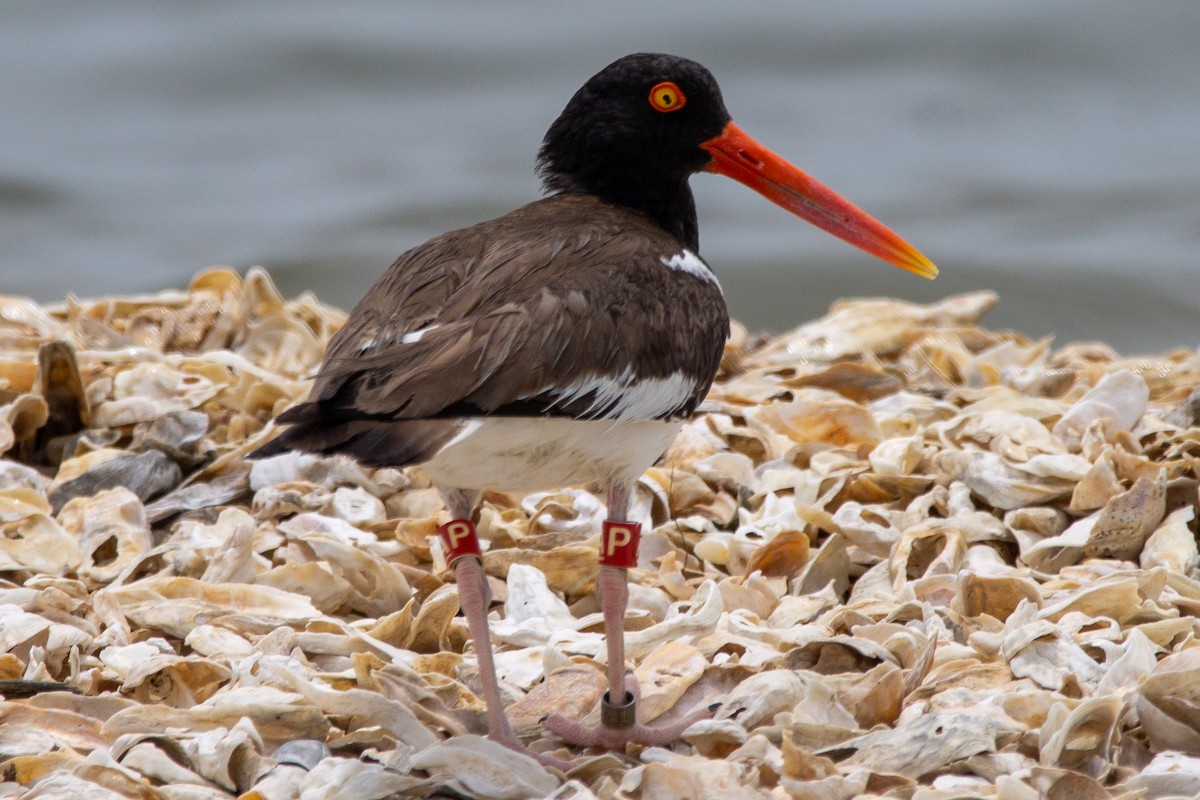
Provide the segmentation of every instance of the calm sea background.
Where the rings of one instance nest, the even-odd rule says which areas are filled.
[[[219,2],[0,1],[0,292],[49,300],[182,287],[193,272],[210,265],[267,266],[287,296],[307,289],[347,309],[399,253],[444,230],[494,216],[538,196],[532,163],[543,132],[578,86],[612,59],[641,49],[671,52],[700,60],[717,75],[733,118],[751,134],[881,219],[939,264],[943,275],[931,284],[889,267],[806,225],[729,180],[705,174],[693,179],[701,221],[701,252],[723,281],[734,315],[753,327],[782,330],[818,315],[838,296],[889,295],[923,302],[970,289],[996,289],[1002,300],[986,323],[1067,340],[1102,340],[1129,354],[1200,345],[1200,4],[1194,0],[1003,0],[937,0],[610,2]]]

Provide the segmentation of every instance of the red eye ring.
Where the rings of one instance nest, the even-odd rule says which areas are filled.
[[[659,112],[666,113],[672,112],[682,109],[686,104],[686,97],[680,88],[673,82],[667,81],[656,84],[651,90],[648,98],[652,107]]]

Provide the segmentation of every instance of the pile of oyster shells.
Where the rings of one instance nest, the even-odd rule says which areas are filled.
[[[363,470],[351,462],[290,455],[251,465],[242,456],[272,435],[270,418],[303,395],[326,342],[345,316],[307,295],[285,302],[264,271],[200,273],[186,291],[41,306],[17,297],[0,299],[0,797],[346,799],[435,796],[597,798],[1170,798],[1200,793],[1200,568],[1195,523],[1200,466],[1200,357],[1194,349],[1128,359],[1096,343],[1061,346],[978,325],[996,297],[981,291],[925,306],[884,299],[839,301],[825,317],[771,339],[736,329],[711,396],[639,487],[634,514],[646,527],[626,624],[629,659],[640,681],[642,718],[667,720],[719,702],[715,715],[688,728],[678,746],[600,753],[567,749],[540,728],[545,713],[593,716],[604,684],[601,626],[593,588],[602,502],[590,486],[522,496],[488,493],[478,522],[494,596],[493,641],[511,720],[532,749],[574,761],[565,775],[486,740],[474,653],[434,531],[444,510],[420,469]]]

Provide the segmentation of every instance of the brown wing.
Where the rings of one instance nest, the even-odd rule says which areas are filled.
[[[670,270],[662,261],[682,251],[680,243],[640,214],[583,195],[560,195],[528,205],[504,217],[435,238],[403,255],[366,295],[331,342],[308,401],[281,415],[278,421],[294,425],[275,449],[350,450],[338,443],[337,426],[361,440],[374,424],[393,450],[405,450],[385,429],[396,425],[396,438],[413,440],[417,421],[439,424],[441,442],[454,433],[453,419],[484,414],[604,416],[614,409],[611,396],[592,384],[614,381],[627,383],[685,375],[694,380],[675,381],[676,398],[667,395],[641,410],[653,417],[686,416],[704,395],[717,368],[729,326],[722,296],[714,281]],[[437,443],[415,448],[424,452],[396,464],[421,460]],[[418,429],[428,439],[429,426]]]

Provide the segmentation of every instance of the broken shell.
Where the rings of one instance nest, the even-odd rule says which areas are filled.
[[[370,551],[369,547],[376,539],[375,535],[365,533],[341,520],[312,513],[306,513],[292,518],[279,525],[277,529],[296,545],[292,560],[298,563],[312,559],[322,561],[330,571],[354,588],[344,600],[345,606],[373,616],[381,616],[401,609],[413,593],[402,571],[382,556]]]
[[[727,697],[715,716],[716,720],[734,720],[748,731],[775,720],[777,716],[790,711],[793,720],[815,725],[825,725],[852,730],[856,725],[853,716],[838,703],[829,687],[807,673],[789,670],[771,670],[762,672],[743,681]]]
[[[1052,501],[1070,493],[1079,479],[1072,474],[1059,475],[1052,473],[1039,475],[1031,471],[1035,465],[1034,458],[1019,467],[1007,463],[1001,456],[990,452],[953,450],[943,450],[934,457],[934,466],[951,479],[962,481],[992,506],[1005,511]],[[1089,464],[1082,462],[1085,472]]]
[[[153,524],[183,511],[194,511],[223,505],[247,493],[249,468],[234,468],[216,477],[209,481],[183,485],[147,504],[145,508],[147,521]]]
[[[951,420],[935,427],[940,437],[958,447],[968,449],[976,446],[985,448],[1011,463],[1028,461],[1037,454],[1053,454],[1065,452],[1062,443],[1039,420],[1022,413],[997,408],[971,411],[966,410]]]
[[[47,752],[47,750],[27,751],[26,747],[39,744],[53,748],[75,749],[82,752],[103,751],[112,743],[112,738],[103,731],[100,721],[82,714],[68,710],[36,708],[23,703],[5,700],[0,702],[0,727],[15,734],[22,731],[35,732],[42,735],[9,739],[9,746],[19,743],[23,745],[6,751],[13,754],[32,755]]]
[[[1067,411],[1054,426],[1053,432],[1071,447],[1078,447],[1088,426],[1099,420],[1109,420],[1113,431],[1129,431],[1144,413],[1149,396],[1149,388],[1141,376],[1128,370],[1117,370],[1105,376]]]
[[[334,491],[329,510],[331,514],[356,526],[363,526],[383,522],[386,518],[386,511],[382,501],[361,487],[340,487]]]
[[[31,569],[42,575],[62,575],[77,567],[82,558],[76,536],[69,533],[40,506],[23,502],[10,491],[9,496],[0,496],[0,548],[0,571]]]
[[[225,618],[238,621],[252,629],[269,630],[279,625],[302,622],[320,615],[305,597],[264,586],[237,584],[208,584],[191,578],[167,576],[147,578],[108,590],[130,620],[144,627],[161,630],[182,639],[196,626]]]
[[[319,363],[323,349],[323,344],[308,325],[281,315],[276,315],[249,326],[235,352],[260,368],[289,377],[302,377],[313,363]]]
[[[1061,703],[1052,707],[1045,723],[1039,732],[1041,764],[1066,768],[1097,779],[1105,778],[1112,767],[1112,749],[1115,743],[1117,725],[1122,705],[1120,699],[1111,695],[1087,699],[1071,710]]]
[[[908,475],[914,471],[924,455],[924,451],[922,438],[917,436],[905,436],[886,439],[878,443],[869,453],[869,463],[878,474],[891,476]]]
[[[127,645],[104,648],[97,656],[109,671],[108,677],[121,682],[121,689],[143,702],[151,702],[174,706],[188,706],[208,699],[230,676],[230,669],[209,660],[194,656],[185,657],[176,655],[165,640],[157,639]]]
[[[718,586],[713,581],[705,581],[697,590],[690,602],[685,606],[675,607],[664,621],[642,630],[627,632],[625,638],[627,656],[635,658],[643,656],[655,648],[684,636],[702,636],[713,633],[724,610],[723,599]]]
[[[23,394],[6,404],[0,406],[0,456],[17,446],[30,444],[33,437],[49,420],[49,407],[42,397],[31,394]]]
[[[793,591],[798,594],[811,594],[827,591],[838,597],[843,596],[850,588],[850,560],[844,536],[834,533],[824,543],[808,561],[800,574],[793,582]]]
[[[78,570],[83,577],[99,584],[108,584],[151,549],[153,542],[144,507],[138,497],[124,487],[117,487],[86,497],[77,497],[68,502],[59,514],[60,521],[67,528],[79,533],[79,546],[84,559]]]
[[[835,391],[850,400],[862,403],[890,394],[903,388],[903,382],[895,375],[883,369],[878,365],[860,362],[836,362],[820,370],[783,381],[783,385],[801,387],[808,386]]]
[[[903,671],[892,663],[881,663],[865,673],[859,681],[842,693],[839,698],[842,705],[854,713],[858,726],[863,729],[871,729],[881,724],[886,725],[894,724],[900,715],[906,690]]]
[[[93,425],[111,428],[152,421],[167,414],[196,408],[222,391],[225,386],[204,374],[173,368],[164,363],[146,363],[132,366],[117,373],[113,380],[111,399],[103,400],[93,409]]]
[[[506,708],[515,733],[533,734],[541,730],[541,719],[554,712],[570,719],[582,720],[594,709],[598,707],[601,697],[607,690],[607,679],[601,667],[590,662],[570,664],[547,672],[543,681],[537,684],[521,699]]]
[[[1195,509],[1189,505],[1171,512],[1146,540],[1140,556],[1140,563],[1143,569],[1153,569],[1160,566],[1180,575],[1192,575],[1200,565],[1200,553],[1197,546],[1197,539],[1187,524],[1195,518]]]
[[[152,450],[137,454],[120,453],[101,461],[78,476],[67,480],[60,480],[50,492],[50,499],[57,511],[73,498],[91,496],[101,491],[122,486],[127,488],[145,502],[174,488],[182,480],[182,473],[179,466],[160,451]]]
[[[794,442],[816,442],[838,446],[864,444],[875,446],[883,437],[871,413],[866,409],[832,392],[816,389],[797,390],[794,401],[787,403],[776,403],[746,410],[747,420],[757,427],[784,434]]]
[[[1166,494],[1164,482],[1160,481],[1153,482],[1140,477],[1128,491],[1111,498],[1101,511],[1084,552],[1088,556],[1109,557],[1129,560],[1134,558],[1140,553],[1146,538],[1157,526],[1164,514]]]
[[[1172,797],[1193,797],[1200,793],[1200,758],[1173,752],[1158,753],[1138,774],[1131,777],[1115,788],[1132,793],[1142,792],[1145,797],[1163,798]]]
[[[559,780],[543,768],[531,757],[517,753],[493,741],[477,736],[459,736],[428,747],[412,755],[411,762],[413,768],[428,771],[432,780],[457,792],[469,795],[497,798],[497,800],[521,800],[547,796],[559,786]]]
[[[300,778],[294,792],[286,793],[286,783],[278,800],[294,797],[334,800],[352,800],[356,798],[381,798],[403,796],[425,785],[429,782],[411,775],[400,774],[387,766],[362,759],[338,757],[328,757],[319,762],[311,771]],[[261,799],[252,792],[241,796],[247,800]],[[261,800],[275,800],[268,796]]]
[[[1122,491],[1122,487],[1114,469],[1112,457],[1107,453],[1102,453],[1073,491],[1069,508],[1074,513],[1090,511],[1101,508],[1113,497]]]
[[[950,321],[968,324],[977,320],[996,303],[997,296],[990,292],[979,292],[950,297],[941,302],[923,306],[882,299],[854,300],[835,303],[826,317],[789,331],[745,360],[748,367],[806,361],[827,362],[846,356],[858,356],[865,353],[884,355],[894,353],[923,334],[929,325],[945,324]]]
[[[432,745],[437,737],[423,725],[408,705],[382,696],[378,693],[355,688],[344,691],[333,690],[317,679],[300,674],[294,666],[276,662],[263,665],[267,671],[289,688],[302,696],[311,704],[328,714],[348,715],[356,718],[359,725],[377,725],[401,742],[413,747],[422,748]]]
[[[212,792],[211,797],[218,797],[227,793],[216,784],[178,762],[187,760],[187,755],[179,748],[171,748],[170,754],[165,750],[163,742],[150,739],[144,739],[135,743],[113,748],[117,761],[123,767],[160,784],[191,787],[197,790],[207,790]]]
[[[1006,620],[1022,602],[1029,602],[1040,608],[1043,602],[1040,590],[1034,581],[1014,576],[987,577],[964,571],[959,575],[957,590],[955,594],[954,608],[965,616],[972,617],[985,613],[1002,622]]]
[[[91,426],[91,412],[74,350],[69,342],[59,341],[43,344],[38,351],[37,389],[47,404],[49,415],[46,426],[38,432],[43,448],[54,451],[36,454],[39,458],[50,463],[57,463],[61,458],[61,440]]]
[[[1134,704],[1150,743],[1153,752],[1179,751],[1192,755],[1200,755],[1200,649],[1191,649],[1170,655],[1160,661],[1151,674],[1144,677],[1134,698]]]
[[[209,418],[202,411],[184,410],[166,414],[148,423],[141,423],[134,428],[131,447],[140,450],[159,450],[176,462],[189,468],[199,465],[211,455],[203,450],[202,442],[209,429]]]
[[[696,722],[683,733],[683,739],[693,746],[700,754],[713,758],[724,758],[746,742],[747,736],[745,727],[730,719],[708,719]]]
[[[492,627],[493,635],[503,641],[524,645],[539,645],[547,643],[554,633],[566,627],[575,627],[576,621],[566,603],[550,590],[546,577],[541,571],[529,565],[515,563],[510,566],[507,578],[508,594],[504,604],[505,617]]]
[[[212,658],[222,657],[235,659],[251,655],[256,652],[252,643],[246,638],[231,630],[213,625],[200,625],[191,630],[185,638],[184,643],[196,653]]]
[[[673,708],[688,689],[701,677],[708,663],[701,651],[694,646],[677,641],[673,641],[651,652],[634,672],[640,691],[638,706],[639,718],[644,722],[652,721]]]
[[[0,649],[14,657],[27,661],[39,656],[45,662],[59,665],[73,647],[77,647],[90,640],[89,631],[73,625],[50,621],[40,616],[27,612],[12,604],[2,604],[0,608]],[[9,694],[18,694],[10,689]]]
[[[863,766],[877,772],[894,773],[914,778],[919,778],[945,766],[981,753],[992,752],[996,746],[995,737],[1001,725],[989,715],[945,712],[918,717],[893,729],[869,733],[820,752],[832,752],[848,748],[856,751],[841,763],[848,766]]]

